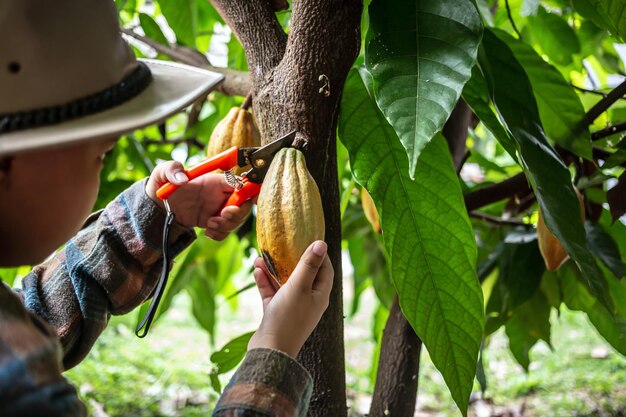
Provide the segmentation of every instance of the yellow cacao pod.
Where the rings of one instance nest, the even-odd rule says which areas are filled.
[[[362,206],[365,216],[368,220],[376,233],[381,233],[381,229],[378,212],[374,202],[372,198],[365,188],[361,188],[361,200]]]
[[[543,219],[541,208],[539,208],[538,215],[537,233],[539,248],[547,269],[550,271],[555,271],[569,259],[569,256],[558,239],[549,231]],[[582,222],[585,222],[585,211],[584,202],[582,196],[578,190],[574,187],[580,206]]]
[[[317,186],[307,168],[304,156],[300,151],[293,148],[286,148],[279,151],[274,158],[265,177],[257,202],[257,222],[256,226],[259,249],[272,276],[279,285],[285,284],[308,246],[315,241],[324,239],[325,225],[321,197]]]
[[[251,147],[260,145],[260,135],[251,113],[247,110],[237,107],[233,107],[226,116],[216,126],[212,133],[207,150],[207,156],[210,158],[234,146],[241,147]],[[235,167],[234,172],[239,175],[251,168],[250,167]]]

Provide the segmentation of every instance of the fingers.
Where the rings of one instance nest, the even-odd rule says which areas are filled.
[[[262,269],[265,274],[269,277],[270,277],[270,282],[276,291],[280,288],[280,287],[277,282],[273,279],[271,274],[268,269],[263,258],[261,257],[257,257],[254,262],[254,267],[257,268]]]
[[[177,161],[169,161],[158,165],[153,171],[152,176],[160,186],[168,182],[179,186],[186,183],[190,180],[185,173],[183,165]]]
[[[206,227],[205,235],[215,240],[224,240],[228,234],[240,226],[245,220],[251,209],[253,203],[252,201],[248,201],[240,206],[229,206],[224,208],[221,212],[221,216],[209,218]]]
[[[276,288],[272,285],[273,279],[261,268],[254,268],[253,275],[255,280],[262,300],[264,309],[271,300],[276,293],[277,292]]]
[[[202,176],[200,180],[210,189],[220,193],[230,195],[234,189],[226,182],[224,174],[210,173]]]
[[[301,258],[287,283],[298,287],[303,290],[308,291],[312,290],[313,283],[325,259],[327,251],[327,244],[322,241],[314,241],[307,249]]]
[[[334,277],[334,269],[331,262],[329,257],[326,255],[315,279],[312,286],[313,291],[317,292],[321,295],[328,297],[332,289]]]
[[[228,206],[223,209],[220,214],[222,218],[235,222],[239,224],[243,223],[243,222],[250,212],[253,204],[253,201],[248,200],[240,206]]]

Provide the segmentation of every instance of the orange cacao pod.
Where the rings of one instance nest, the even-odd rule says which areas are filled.
[[[362,206],[365,216],[368,220],[376,233],[381,233],[381,229],[378,212],[374,202],[371,196],[365,188],[361,188],[361,200]]]
[[[274,158],[265,177],[257,203],[257,238],[260,251],[272,276],[279,285],[283,285],[289,278],[304,252],[313,241],[324,239],[325,227],[324,216],[320,194],[317,185],[307,169],[304,156],[298,149],[287,148],[279,151]]]
[[[250,112],[239,107],[233,107],[229,112],[216,126],[212,133],[207,150],[207,156],[212,157],[234,146],[241,147],[251,147],[260,145],[260,135],[253,118]],[[248,167],[235,167],[233,171],[238,175],[250,169],[249,165]]]
[[[541,208],[539,208],[538,215],[537,233],[539,248],[547,269],[550,271],[555,271],[569,259],[569,255],[565,250],[560,242],[548,229],[543,219]],[[585,208],[582,196],[578,190],[574,188],[579,201],[582,221],[584,222],[585,218]]]

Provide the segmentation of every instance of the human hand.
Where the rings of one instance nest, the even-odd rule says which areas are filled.
[[[333,284],[334,270],[327,254],[327,244],[322,241],[316,241],[307,248],[289,279],[282,287],[278,288],[278,284],[273,280],[262,258],[257,258],[254,263],[254,276],[263,302],[264,316],[258,329],[252,337],[248,345],[248,350],[255,348],[270,348],[280,350],[295,358],[303,345],[318,323],[329,303],[329,297]]]
[[[185,227],[197,227],[206,228],[205,235],[215,240],[221,241],[226,238],[228,234],[242,224],[252,207],[253,201],[248,201],[240,206],[227,206],[219,212],[234,189],[225,182],[224,174],[207,174],[190,181],[184,172],[184,167],[180,162],[170,161],[158,165],[153,171],[146,184],[146,193],[155,203],[164,208],[162,200],[157,197],[156,192],[163,184],[168,182],[181,187],[168,198],[168,202],[176,217],[176,221]]]

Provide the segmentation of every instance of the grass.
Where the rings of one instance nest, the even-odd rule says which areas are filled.
[[[261,304],[253,289],[241,295],[240,307],[235,313],[225,304],[220,306],[217,340],[213,349],[206,333],[197,325],[190,312],[189,301],[185,296],[177,298],[171,310],[153,328],[146,339],[137,339],[132,331],[136,318],[135,314],[114,319],[83,363],[65,374],[78,388],[94,417],[115,416],[124,417],[171,416],[192,417],[209,415],[218,395],[211,387],[208,375],[211,369],[210,354],[233,337],[257,327],[261,317]],[[583,314],[562,310],[560,317],[552,316],[552,337],[553,351],[544,343],[537,344],[531,352],[531,366],[528,374],[515,362],[508,350],[508,340],[502,331],[496,332],[484,354],[488,385],[484,396],[476,383],[469,416],[626,416],[626,359],[613,350],[593,329]],[[359,312],[345,322],[347,383],[350,412],[352,416],[362,416],[368,410],[372,387],[370,376],[373,350],[371,314],[365,308],[374,304],[373,295],[369,291],[364,294]],[[416,416],[460,416],[441,377],[424,351],[422,355]],[[223,386],[228,381],[230,373],[221,377]]]

